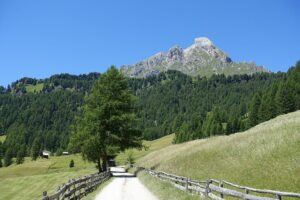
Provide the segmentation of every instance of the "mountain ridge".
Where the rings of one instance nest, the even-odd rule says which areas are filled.
[[[190,46],[186,48],[183,48],[177,45],[170,48],[168,52],[159,52],[143,60],[131,65],[121,65],[120,70],[125,76],[130,77],[142,78],[160,73],[161,72],[169,70],[175,70],[180,71],[188,75],[194,76],[199,75],[208,77],[214,74],[223,74],[227,75],[242,74],[252,74],[258,72],[268,72],[270,71],[261,66],[258,66],[254,63],[248,63],[244,62],[240,63],[234,62],[227,54],[217,47],[214,44],[211,40],[206,37],[198,37],[200,38],[195,38],[194,43]]]

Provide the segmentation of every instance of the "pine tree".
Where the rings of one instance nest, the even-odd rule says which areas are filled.
[[[72,140],[75,145],[73,146],[80,146],[84,157],[90,161],[97,163],[99,172],[102,171],[106,171],[108,158],[109,155],[113,155],[128,148],[135,147],[142,148],[141,132],[133,128],[133,123],[135,119],[135,115],[133,113],[133,98],[131,93],[129,90],[127,81],[119,71],[119,70],[112,66],[106,73],[102,74],[93,86],[91,93],[86,100],[84,109],[83,118],[79,121],[79,125],[75,130],[75,134]],[[100,165],[100,161],[102,161],[102,166]]]
[[[250,103],[249,114],[249,122],[251,127],[257,125],[259,122],[259,109],[261,102],[261,96],[258,94],[256,94],[252,100],[251,105]]]
[[[288,82],[280,84],[280,85],[276,95],[276,102],[278,114],[283,114],[291,112],[295,110],[295,97],[293,94],[293,88],[289,82]]]
[[[72,168],[75,166],[74,160],[72,159],[69,164],[69,167]]]
[[[33,143],[31,150],[31,156],[32,160],[36,160],[38,158],[40,151],[41,146],[40,143],[40,139],[38,138],[36,138]]]
[[[16,161],[17,166],[18,164],[22,164],[24,161],[24,154],[20,149],[17,154]]]
[[[258,122],[263,122],[268,120],[270,115],[268,112],[269,102],[268,103],[268,98],[267,94],[266,94],[262,96],[261,103],[258,110]]]
[[[228,121],[226,127],[226,135],[228,135],[232,133],[233,133],[232,128],[232,122],[230,121]]]
[[[11,165],[12,163],[12,158],[13,154],[12,156],[13,153],[11,149],[9,149],[11,148],[7,149],[4,157],[4,166],[7,167]]]
[[[235,133],[239,131],[240,131],[240,122],[238,118],[234,118],[233,122],[232,123],[232,129],[233,133]]]

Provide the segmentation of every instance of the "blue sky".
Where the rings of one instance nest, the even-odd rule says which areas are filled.
[[[157,52],[164,51],[177,44],[185,48],[193,43],[194,38],[202,36],[208,37],[220,48],[230,55],[234,61],[255,61],[258,65],[262,65],[273,71],[285,71],[300,58],[300,0],[253,0],[249,1],[233,0],[209,0],[205,1],[197,0],[154,0],[150,1],[132,0],[113,0],[107,1],[95,0],[0,0],[0,84],[5,86],[13,81],[25,76],[29,77],[44,78],[57,73],[69,73],[76,74],[92,72],[103,72],[111,65],[131,64],[148,57]]]

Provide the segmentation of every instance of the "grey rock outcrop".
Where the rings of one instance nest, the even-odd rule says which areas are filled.
[[[184,49],[178,46],[171,47],[168,52],[160,52],[148,58],[133,65],[125,65],[121,66],[121,72],[125,75],[131,77],[146,77],[163,71],[172,70],[177,70],[192,76],[198,75],[203,76],[210,76],[213,74],[223,74],[227,75],[238,74],[252,74],[252,73],[268,71],[262,67],[258,67],[255,63],[236,63],[228,56],[221,50],[214,45],[212,41],[205,37],[201,37],[195,39],[194,43],[190,46]]]

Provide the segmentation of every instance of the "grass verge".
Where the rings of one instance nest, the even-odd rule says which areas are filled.
[[[169,199],[176,200],[197,200],[201,199],[200,196],[190,194],[184,191],[182,191],[176,188],[170,183],[162,181],[144,172],[140,172],[139,174],[138,172],[138,177],[143,184],[156,196],[161,200],[171,200]]]

